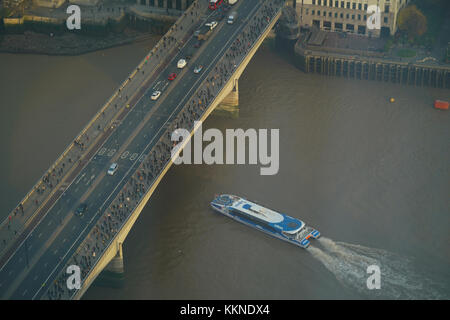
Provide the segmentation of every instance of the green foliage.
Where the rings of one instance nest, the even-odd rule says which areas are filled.
[[[407,34],[410,41],[417,37],[422,36],[427,30],[427,19],[419,9],[415,5],[411,5],[404,8],[399,12],[398,17],[398,25],[399,29]]]
[[[405,49],[401,49],[397,52],[397,56],[404,58],[411,58],[415,56],[416,56],[416,51],[411,49],[409,49],[403,48]]]
[[[388,52],[392,47],[394,43],[393,39],[391,38],[389,38],[385,43],[384,48],[384,52]]]

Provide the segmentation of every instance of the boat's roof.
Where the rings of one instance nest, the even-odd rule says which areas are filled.
[[[213,200],[215,201],[219,200],[223,204],[230,207],[237,209],[242,212],[261,220],[265,221],[270,224],[276,227],[280,228],[284,231],[294,231],[302,228],[304,224],[301,220],[293,218],[285,214],[277,212],[273,210],[269,209],[245,199],[236,196],[228,195],[222,195]]]

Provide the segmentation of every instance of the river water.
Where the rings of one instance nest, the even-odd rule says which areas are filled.
[[[280,129],[280,170],[275,176],[259,176],[259,165],[181,165],[172,167],[153,195],[124,244],[125,279],[121,288],[90,287],[84,299],[287,299],[446,298],[450,297],[450,226],[449,113],[432,109],[434,99],[450,100],[450,91],[326,77],[301,73],[286,58],[264,46],[257,53],[239,80],[240,109],[238,118],[214,114],[205,121],[204,129],[249,128]],[[2,218],[13,208],[157,40],[105,50],[76,57],[58,57],[0,54],[1,127],[1,200]],[[310,250],[304,250],[270,237],[212,212],[208,204],[216,193],[234,193],[297,217],[321,231],[324,239],[314,242]],[[366,267],[377,263],[381,270],[381,290],[368,290],[366,286]],[[396,103],[389,103],[389,97],[395,97]]]

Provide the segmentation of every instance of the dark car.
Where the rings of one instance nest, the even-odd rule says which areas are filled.
[[[76,209],[75,213],[76,215],[81,217],[86,212],[87,208],[87,204],[83,203]]]
[[[172,73],[170,74],[169,75],[168,80],[173,81],[176,77],[177,76],[176,73]]]
[[[201,41],[197,42],[194,44],[194,48],[199,48],[201,46],[201,42],[199,42]]]

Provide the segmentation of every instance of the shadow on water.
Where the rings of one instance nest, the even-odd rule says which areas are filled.
[[[326,268],[346,287],[355,290],[367,298],[378,299],[447,299],[450,297],[448,288],[444,288],[440,283],[431,279],[429,275],[414,268],[412,260],[408,258],[380,249],[371,248],[363,246],[341,242],[336,242],[322,236],[318,241],[321,248],[311,246],[307,249],[313,256],[323,263]],[[370,290],[367,287],[367,279],[373,273],[367,273],[367,266],[375,265],[379,266],[381,273],[381,288]]]

